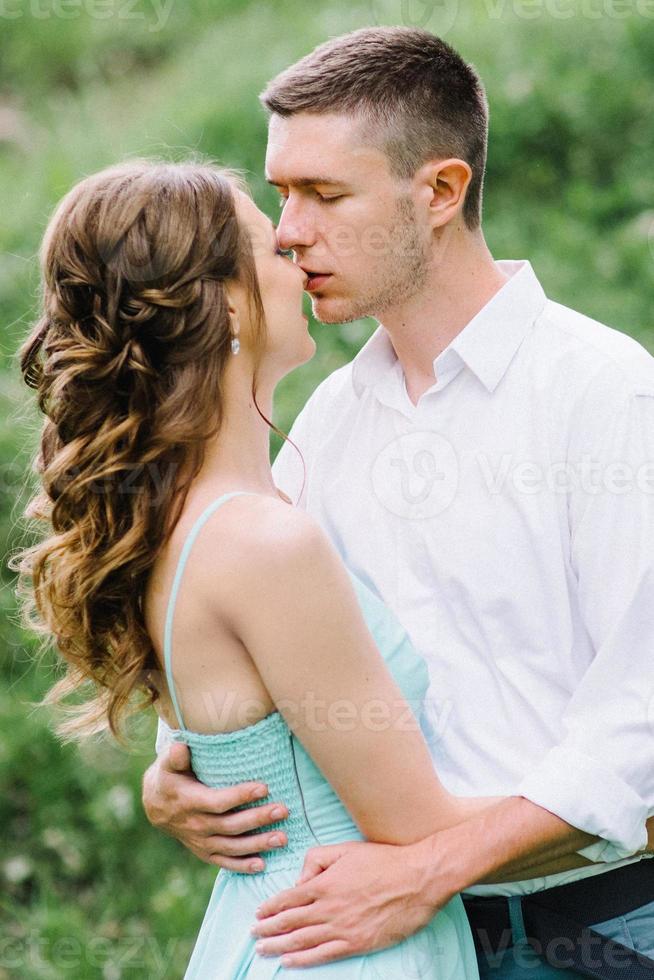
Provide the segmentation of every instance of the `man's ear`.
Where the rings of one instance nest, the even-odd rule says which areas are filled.
[[[443,160],[430,162],[422,167],[418,175],[424,189],[425,197],[429,210],[432,227],[437,228],[449,223],[456,215],[462,212],[467,190],[472,177],[472,170],[468,163],[458,158],[450,158]]]

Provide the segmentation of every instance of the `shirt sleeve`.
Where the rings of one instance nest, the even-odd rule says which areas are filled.
[[[573,480],[569,500],[571,574],[575,575],[580,616],[595,653],[564,713],[562,739],[521,783],[518,793],[581,829],[605,839],[591,848],[593,859],[607,861],[628,857],[645,847],[647,840],[645,821],[654,810],[654,384],[644,384],[617,397],[595,393],[580,410],[570,444]]]

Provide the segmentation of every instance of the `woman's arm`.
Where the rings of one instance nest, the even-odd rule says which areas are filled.
[[[472,818],[500,803],[500,797],[459,798],[448,792],[439,779],[422,732],[380,654],[366,624],[343,561],[318,524],[304,512],[289,509],[273,501],[274,519],[259,511],[260,526],[249,523],[249,547],[244,550],[240,563],[240,584],[228,604],[231,626],[250,654],[275,704],[346,806],[363,834],[371,841],[394,844],[411,843]],[[534,877],[587,866],[592,863],[576,852],[571,842],[569,852],[526,863],[516,862],[505,880]],[[257,602],[245,590],[246,581],[254,576],[258,569]],[[388,719],[385,724],[371,723],[371,717]]]
[[[383,660],[368,629],[346,569],[328,538],[311,517],[277,502],[251,498],[241,504],[247,515],[239,530],[238,561],[233,562],[228,576],[223,565],[220,579],[229,584],[229,594],[221,587],[220,612],[250,655],[275,705],[340,797],[364,835],[374,841],[397,844],[411,843],[475,815],[498,800],[456,799],[440,782],[418,723]]]

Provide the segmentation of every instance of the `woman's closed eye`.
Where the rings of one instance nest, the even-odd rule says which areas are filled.
[[[276,250],[276,254],[282,257],[292,260],[294,259],[294,253],[292,249],[282,249],[278,247]]]

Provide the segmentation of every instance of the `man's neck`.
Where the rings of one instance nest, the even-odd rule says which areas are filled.
[[[379,318],[389,336],[405,376],[407,391],[412,402],[416,404],[423,393],[436,383],[433,363],[435,359],[504,285],[508,277],[497,268],[480,232],[472,239],[467,234],[464,239],[451,239],[435,264],[424,288],[418,294],[396,309],[385,311]]]

